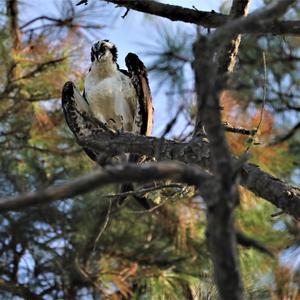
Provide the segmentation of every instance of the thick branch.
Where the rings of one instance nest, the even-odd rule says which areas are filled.
[[[219,70],[218,68],[219,75],[220,74],[222,74],[229,71],[229,72],[233,71],[235,65],[236,57],[237,56],[240,43],[241,39],[241,35],[238,35],[235,37],[225,45],[223,46],[218,55]],[[250,1],[251,0],[234,0],[232,4],[231,10],[230,13],[230,18],[233,19],[238,18],[247,14]]]
[[[198,109],[195,135],[203,124],[209,140],[209,147],[212,159],[212,167],[215,179],[215,193],[209,194],[205,200],[210,204],[207,210],[207,238],[214,268],[214,276],[220,299],[228,299],[239,300],[243,299],[243,289],[236,244],[236,236],[234,230],[234,209],[239,197],[236,182],[236,171],[232,159],[222,123],[220,109],[220,95],[225,85],[221,80],[226,72],[232,70],[240,41],[238,34],[241,28],[250,28],[258,22],[274,19],[284,13],[289,6],[291,1],[280,1],[268,6],[264,9],[254,13],[250,16],[239,18],[228,23],[218,29],[208,38],[200,37],[195,44],[194,51],[195,60],[194,64]],[[246,13],[248,2],[243,0],[234,0],[231,14],[233,18]],[[218,54],[217,65],[214,56],[216,50]]]
[[[78,178],[62,186],[54,186],[40,191],[23,194],[19,196],[11,198],[4,198],[0,199],[0,212],[3,212],[11,210],[16,210],[27,207],[32,205],[48,203],[56,200],[69,198],[81,194],[86,193],[98,187],[105,185],[114,183],[137,182],[149,182],[155,180],[169,179],[177,182],[181,182],[192,185],[205,184],[210,175],[202,171],[197,167],[189,166],[178,163],[159,163],[155,164],[146,164],[138,166],[133,164],[122,165],[113,167],[111,166],[104,169],[100,169],[90,174]]]
[[[222,44],[234,38],[238,34],[246,32],[251,33],[253,29],[257,26],[262,26],[260,27],[269,26],[273,23],[278,21],[273,20],[279,17],[287,10],[289,6],[295,2],[295,0],[289,1],[277,1],[267,6],[266,8],[258,10],[252,13],[246,17],[242,17],[231,21],[227,23],[221,27],[210,37],[210,41],[211,47],[218,47]]]
[[[160,3],[156,1],[148,0],[104,0],[104,1],[112,3],[118,6],[123,7],[150,14],[167,18],[173,21],[180,21],[197,24],[206,27],[217,27],[222,25],[228,20],[226,15],[219,14],[213,11],[212,12],[200,11],[186,8],[179,6]]]
[[[223,25],[228,21],[229,17],[219,13],[202,11],[186,8],[179,6],[165,4],[150,0],[103,0],[103,1],[115,4],[119,6],[154,15],[167,18],[173,21],[181,21],[195,24],[210,28],[215,28]],[[270,34],[285,35],[300,35],[300,21],[271,21],[266,23],[257,24],[251,28],[241,28],[238,33]],[[281,1],[284,2],[291,2],[289,1]]]
[[[6,0],[7,14],[9,18],[8,22],[10,34],[12,39],[12,45],[14,50],[18,49],[18,48],[20,44],[20,34],[18,24],[19,11],[18,8],[18,1],[16,0]]]
[[[81,144],[96,151],[108,153],[115,155],[122,153],[133,153],[155,157],[158,161],[171,160],[180,161],[189,164],[197,164],[202,168],[211,170],[211,161],[208,143],[204,141],[198,143],[194,142],[190,143],[181,143],[165,139],[152,137],[138,136],[133,134],[127,133],[118,134],[114,136],[106,132],[100,132],[95,136],[91,137],[81,142]],[[251,191],[256,195],[263,198],[292,216],[300,219],[300,189],[290,186],[279,179],[266,173],[257,166],[252,164],[244,164],[241,173],[240,184]],[[234,162],[238,161],[235,158]]]
[[[195,59],[194,63],[198,109],[195,135],[200,130],[203,124],[209,140],[209,147],[212,159],[212,168],[215,175],[215,185],[216,193],[208,195],[207,201],[214,204],[207,207],[207,240],[214,267],[214,275],[220,299],[234,299],[238,300],[243,299],[243,285],[239,267],[238,252],[236,244],[236,236],[234,226],[234,207],[238,202],[239,196],[236,181],[234,166],[228,143],[226,139],[220,111],[220,95],[225,84],[220,84],[220,80],[226,72],[233,70],[241,39],[241,35],[233,35],[230,40],[224,40],[217,48],[213,43],[213,39],[205,39],[200,37],[196,43],[194,51]],[[246,15],[249,0],[233,0],[230,16],[233,19]],[[217,65],[214,60],[214,51],[218,52]],[[213,35],[217,34],[219,29]]]

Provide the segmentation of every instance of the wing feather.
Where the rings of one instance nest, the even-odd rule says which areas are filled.
[[[98,130],[99,130],[99,126],[93,122],[93,120],[89,118],[90,114],[88,104],[84,98],[80,93],[72,82],[68,80],[64,85],[62,92],[62,105],[66,121],[69,127],[77,140],[93,134]],[[95,161],[97,156],[95,152],[87,148],[83,147],[84,150],[91,159]]]
[[[136,54],[132,53],[128,53],[125,59],[126,65],[133,84],[136,90],[138,98],[139,104],[139,110],[137,113],[140,115],[141,119],[140,133],[144,135],[151,135],[153,124],[153,109],[152,98],[148,80],[147,72],[146,68],[143,63]]]

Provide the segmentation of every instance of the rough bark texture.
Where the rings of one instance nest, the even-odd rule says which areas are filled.
[[[212,171],[210,153],[207,141],[194,142],[188,143],[181,143],[161,138],[138,136],[132,134],[126,133],[119,134],[114,136],[109,133],[103,133],[99,132],[96,136],[81,142],[82,144],[99,152],[110,153],[113,155],[129,152],[154,157],[159,161],[173,160],[183,162],[189,164],[196,164],[205,169]],[[296,218],[300,219],[300,189],[289,185],[279,179],[265,172],[255,165],[245,163],[241,168],[240,184],[251,191],[256,195],[263,198],[292,216]],[[233,162],[236,164],[238,160],[236,157]]]
[[[206,38],[201,38],[196,42],[194,66],[198,101],[198,116],[197,123],[205,125],[209,143],[196,139],[190,143],[179,143],[162,139],[124,134],[113,135],[101,132],[89,140],[78,141],[86,147],[113,155],[129,152],[152,156],[159,160],[176,160],[185,162],[187,165],[176,163],[158,163],[139,166],[130,164],[102,169],[68,183],[60,187],[51,187],[44,190],[7,199],[0,199],[0,211],[16,210],[31,205],[44,203],[85,193],[102,185],[111,183],[138,182],[169,179],[198,187],[207,205],[207,230],[208,244],[212,257],[215,279],[218,289],[220,299],[243,299],[243,292],[236,247],[236,233],[234,229],[234,208],[238,202],[237,180],[255,194],[264,198],[295,217],[300,218],[300,190],[287,185],[251,164],[243,164],[240,173],[238,169],[239,162],[230,153],[220,115],[219,95],[224,87],[223,74],[233,69],[240,41],[239,34],[247,32],[256,33],[300,34],[300,22],[285,22],[273,21],[278,17],[295,1],[279,1],[248,17],[238,18],[245,15],[249,1],[243,0],[234,0],[230,16],[209,12],[203,12],[160,3],[149,0],[107,0],[107,2],[175,20],[198,24],[207,27],[221,27]],[[7,4],[13,4],[14,0],[7,0]],[[251,240],[244,240],[248,246]],[[216,62],[214,52],[218,53]],[[206,168],[210,173],[199,168]]]
[[[229,20],[229,16],[214,12],[215,11],[209,12],[186,8],[179,6],[165,4],[150,0],[103,0],[103,1],[115,4],[118,6],[158,16],[167,18],[173,21],[181,21],[195,24],[210,28],[214,28],[222,26]],[[238,33],[269,34],[284,35],[300,35],[300,21],[283,21],[273,20],[266,23],[257,24],[251,28],[250,27],[241,29]],[[290,4],[295,1],[281,1]]]
[[[207,213],[207,236],[208,246],[211,254],[214,267],[214,276],[216,284],[218,288],[218,294],[220,299],[243,299],[243,285],[240,271],[234,221],[234,208],[237,203],[239,198],[233,161],[225,135],[225,131],[222,123],[220,109],[220,95],[222,91],[222,87],[227,85],[225,81],[220,85],[220,79],[224,78],[224,74],[233,70],[241,39],[241,35],[233,36],[230,41],[226,41],[218,48],[211,47],[209,40],[200,37],[196,44],[194,53],[195,57],[194,65],[196,82],[196,87],[198,102],[198,107],[197,122],[198,126],[203,124],[209,140],[209,146],[212,159],[212,170],[215,175],[213,179],[215,184],[216,193],[211,193],[206,200],[214,204],[208,206]],[[234,0],[230,12],[230,19],[234,19],[246,15],[250,0]],[[217,67],[214,61],[214,53],[218,53],[217,60]]]
[[[147,182],[157,180],[169,179],[175,181],[197,186],[206,184],[206,180],[211,177],[209,174],[194,166],[188,166],[183,164],[169,162],[171,163],[145,164],[141,166],[130,164],[115,166],[109,166],[104,169],[100,169],[92,173],[74,180],[60,187],[54,186],[40,191],[23,194],[19,196],[11,198],[4,198],[0,199],[0,212],[3,212],[11,210],[16,210],[33,205],[48,203],[60,199],[64,199],[88,192],[98,187],[112,183],[139,182]]]
[[[212,162],[213,179],[215,186],[215,192],[206,195],[207,209],[207,240],[214,268],[214,276],[218,291],[219,298],[224,300],[229,299],[243,300],[243,286],[239,266],[234,225],[234,208],[238,201],[239,196],[236,181],[237,176],[225,135],[225,131],[221,121],[220,104],[220,95],[226,83],[224,74],[233,69],[240,42],[240,36],[236,35],[239,28],[249,27],[258,21],[272,19],[283,14],[291,3],[282,1],[269,6],[265,9],[253,14],[250,18],[239,18],[228,23],[206,38],[200,37],[195,45],[194,52],[195,59],[194,64],[196,89],[198,105],[198,109],[195,134],[203,123],[209,142],[209,146]],[[234,0],[230,17],[234,19],[246,13],[249,1],[240,0]],[[233,31],[233,24],[241,26]],[[218,53],[217,60],[213,57]],[[226,32],[231,25],[231,31]]]
[[[139,136],[128,133],[117,134],[115,136],[105,132],[99,132],[97,136],[93,136],[81,142],[96,151],[114,154],[125,153],[129,152],[154,157],[159,161],[166,161],[170,160],[183,162],[187,164],[195,164],[205,169],[211,170],[211,160],[207,142],[203,141],[198,143],[194,142],[188,143],[181,143],[169,140],[150,137]],[[279,179],[265,172],[255,165],[251,164],[244,164],[241,169],[240,184],[251,191],[256,195],[263,198],[285,212],[300,220],[300,189],[289,185]],[[237,163],[237,158],[233,160]]]
[[[221,119],[219,98],[222,88],[217,82],[217,67],[213,60],[214,56],[214,49],[211,48],[209,42],[206,38],[201,38],[196,42],[194,54],[195,58],[194,65],[196,81],[196,87],[198,106],[198,118],[204,126],[209,140],[209,147],[211,155],[214,186],[215,192],[207,195],[206,202],[208,203],[207,212],[207,236],[208,246],[211,256],[214,268],[214,276],[220,299],[227,299],[238,300],[243,299],[243,290],[241,277],[239,267],[234,226],[234,208],[238,202],[238,190],[235,180],[233,162],[225,136],[225,131]]]
[[[241,39],[241,35],[238,35],[230,41],[225,45],[222,48],[219,52],[218,59],[219,68],[218,69],[219,74],[221,74],[227,72],[232,72],[234,68],[237,54],[238,54],[238,51]],[[249,5],[250,4],[250,0],[234,0],[232,4],[231,10],[229,15],[230,19],[234,19],[239,17],[244,16],[247,14]]]
[[[200,25],[206,27],[218,27],[224,24],[228,19],[226,15],[220,14],[213,11],[212,12],[200,11],[194,9],[190,9],[175,5],[171,5],[157,2],[158,1],[146,0],[105,0],[105,2],[109,2],[118,5],[116,6],[124,7],[149,14],[150,14],[167,18],[173,21],[182,21],[188,23],[192,23]]]
[[[6,0],[7,16],[8,14],[9,20],[9,29],[12,39],[13,49],[15,50],[19,48],[20,42],[20,33],[18,23],[18,1],[16,0]]]

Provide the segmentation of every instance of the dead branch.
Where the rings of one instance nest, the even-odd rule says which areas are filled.
[[[229,20],[229,16],[223,14],[217,13],[214,11],[209,12],[196,10],[173,5],[166,4],[151,0],[143,1],[145,0],[101,0],[103,1],[115,4],[119,7],[123,7],[142,12],[162,17],[167,18],[173,21],[183,21],[183,22],[196,24],[208,28],[214,28],[222,26]],[[248,27],[238,29],[239,33],[267,34],[284,35],[300,35],[300,21],[278,21],[276,20],[268,22],[255,24],[252,28]],[[283,2],[292,4],[292,1],[280,1]]]
[[[198,142],[182,143],[161,138],[140,136],[129,133],[120,133],[115,135],[105,132],[100,132],[96,135],[81,141],[81,145],[99,152],[111,153],[113,155],[120,153],[134,153],[154,157],[159,161],[171,160],[180,161],[189,164],[196,164],[200,167],[212,171],[210,152],[208,146],[208,142],[204,140]],[[289,185],[277,178],[265,172],[255,165],[251,164],[244,164],[241,171],[240,178],[240,184],[251,191],[257,196],[263,198],[287,213],[299,219],[300,217],[300,189]],[[238,160],[234,159],[234,165]]]
[[[100,169],[90,174],[77,178],[62,186],[53,186],[43,190],[32,192],[9,198],[4,198],[0,199],[0,212],[25,208],[33,205],[49,203],[56,200],[69,198],[81,194],[83,194],[107,184],[133,182],[149,182],[156,180],[170,179],[176,182],[180,182],[198,186],[200,183],[205,185],[207,180],[211,176],[207,173],[202,171],[197,167],[184,165],[179,163],[159,163],[155,164],[150,164],[138,165],[130,164],[115,166],[109,166],[104,169]]]
[[[235,133],[243,135],[254,135],[256,131],[255,129],[253,130],[249,130],[244,128],[228,126],[229,125],[225,125],[225,131],[228,132]]]
[[[267,146],[272,146],[277,145],[286,141],[295,135],[300,128],[300,122],[299,122],[291,128],[287,133],[281,136],[276,137],[273,142],[272,142]]]

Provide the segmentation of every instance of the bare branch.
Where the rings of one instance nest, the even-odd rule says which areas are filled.
[[[225,131],[233,133],[237,133],[243,135],[251,135],[255,134],[256,130],[255,129],[251,130],[250,130],[243,128],[229,126],[228,124],[225,124]]]
[[[150,0],[145,1],[143,0],[101,0],[103,1],[115,4],[118,6],[127,8],[146,13],[162,17],[167,18],[173,21],[181,21],[195,24],[203,26],[207,28],[215,28],[224,25],[229,20],[229,16],[214,12],[216,11],[209,12],[186,8],[178,6],[160,3],[156,1]],[[300,35],[300,21],[271,21],[264,23],[259,23],[252,27],[240,28],[238,33],[268,34],[285,35]],[[282,1],[280,2],[291,3],[290,1]]]
[[[161,190],[167,188],[178,188],[182,189],[183,187],[183,185],[174,183],[172,184],[167,184],[155,186],[152,186],[147,188],[137,189],[133,191],[130,191],[121,193],[109,194],[104,197],[111,198],[112,198],[120,196],[125,196],[134,195],[141,196],[152,191]]]
[[[125,8],[147,13],[167,18],[173,21],[180,21],[197,24],[206,27],[217,27],[223,25],[227,20],[227,16],[213,12],[208,12],[185,8],[178,6],[160,3],[156,1],[148,0],[147,1],[141,0],[103,0],[103,1],[115,4],[120,7],[125,7]]]
[[[11,82],[14,82],[25,79],[32,77],[41,72],[50,66],[57,64],[67,59],[67,57],[62,57],[60,58],[59,58],[51,60],[38,64],[35,68],[35,69],[26,74],[25,74],[18,78],[16,78]]]
[[[21,40],[20,39],[20,33],[18,23],[19,12],[18,7],[18,1],[16,0],[6,0],[7,12],[7,13],[9,17],[9,28],[10,34],[12,38],[13,49],[15,50],[19,48]]]
[[[239,300],[243,299],[243,287],[239,267],[236,243],[236,236],[234,230],[234,218],[233,211],[238,201],[239,196],[237,187],[234,177],[234,170],[232,158],[225,136],[225,131],[221,120],[219,96],[223,88],[217,80],[218,76],[217,67],[213,60],[215,45],[212,47],[210,40],[200,37],[195,45],[194,50],[195,62],[194,60],[195,80],[198,105],[198,109],[196,129],[201,128],[203,123],[209,142],[208,146],[210,151],[215,184],[216,193],[211,193],[205,200],[210,204],[207,210],[207,234],[208,246],[214,267],[214,276],[220,299],[226,299]],[[196,134],[200,131],[195,130]]]
[[[207,141],[203,140],[199,142],[182,143],[161,138],[139,136],[128,133],[122,133],[115,135],[105,132],[99,132],[96,136],[92,136],[83,141],[80,141],[81,145],[99,152],[111,153],[112,155],[116,155],[120,153],[134,153],[151,157],[155,157],[158,161],[171,160],[180,161],[189,164],[197,164],[202,168],[212,170],[210,153]],[[258,196],[265,199],[280,209],[297,218],[300,218],[300,189],[289,185],[277,178],[265,172],[255,165],[251,164],[244,164],[241,173],[240,184],[248,189]],[[238,159],[234,159],[235,165]]]
[[[227,23],[223,26],[218,29],[210,38],[211,47],[219,47],[223,43],[232,39],[238,34],[246,32],[251,33],[254,27],[259,26],[269,26],[274,20],[282,15],[288,8],[291,5],[296,1],[292,0],[290,1],[277,1],[268,5],[266,8],[258,10],[250,14],[246,17],[242,17],[231,21]]]
[[[286,141],[295,135],[300,128],[300,122],[299,122],[294,126],[285,134],[274,139],[274,141],[269,144],[269,146],[273,146],[284,142]]]
[[[236,57],[237,56],[240,43],[241,39],[241,35],[238,35],[235,37],[225,45],[223,46],[219,52],[218,56],[219,70],[218,69],[219,74],[223,74],[224,73],[233,71],[235,65]],[[238,18],[247,14],[250,1],[251,0],[233,0],[233,1],[230,13],[230,18],[233,19]]]
[[[200,183],[204,185],[210,176],[208,173],[201,171],[198,167],[185,165],[178,163],[159,163],[155,164],[146,164],[138,166],[133,164],[129,164],[117,166],[110,166],[104,169],[100,169],[90,174],[78,178],[62,186],[53,186],[43,190],[29,193],[10,198],[4,198],[0,199],[0,212],[3,212],[11,210],[16,210],[27,207],[32,205],[48,203],[56,200],[69,198],[77,195],[86,193],[101,186],[114,183],[137,182],[144,182],[156,180],[170,179],[176,182],[180,182],[198,186]]]

